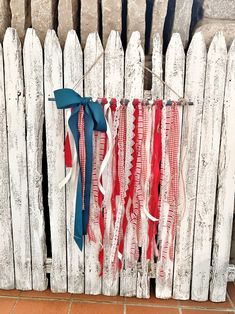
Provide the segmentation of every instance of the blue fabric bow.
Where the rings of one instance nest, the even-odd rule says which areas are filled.
[[[81,251],[83,247],[83,235],[86,234],[89,216],[90,200],[92,173],[93,147],[93,130],[106,132],[107,128],[103,110],[101,106],[97,101],[93,102],[91,97],[81,97],[78,93],[73,90],[68,88],[54,90],[56,105],[58,109],[62,109],[73,108],[71,115],[68,122],[75,141],[79,163],[80,165],[79,154],[79,139],[80,135],[78,131],[78,114],[81,106],[84,106],[85,147],[86,153],[85,185],[84,198],[84,202],[82,201],[82,183],[81,170],[80,168],[77,184],[77,190],[75,214],[74,239]],[[84,210],[82,207],[84,203]]]

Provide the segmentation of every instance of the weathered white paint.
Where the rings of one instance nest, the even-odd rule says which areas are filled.
[[[47,167],[48,173],[48,195],[50,216],[52,256],[51,279],[51,288],[53,292],[63,292],[67,291],[67,278],[66,255],[66,218],[65,195],[65,188],[59,189],[59,184],[65,175],[64,154],[63,150],[64,140],[64,116],[63,111],[56,108],[55,102],[49,101],[47,97],[54,97],[53,91],[62,87],[62,54],[58,39],[54,31],[52,30],[48,30],[45,40],[44,51],[44,56],[45,60],[44,67],[45,106],[46,136]]]
[[[33,290],[45,290],[47,287],[47,282],[45,266],[47,253],[46,246],[45,231],[44,214],[42,188],[42,154],[43,148],[42,135],[44,118],[43,77],[43,59],[42,48],[38,37],[33,29],[28,29],[26,34],[23,51],[24,63],[25,96],[27,139],[27,161],[28,179],[29,201],[30,226],[32,261],[32,274]]]
[[[126,52],[125,73],[125,97],[131,101],[135,98],[143,98],[143,93],[144,71],[142,67],[144,64],[144,54],[143,49],[141,45],[140,34],[139,32],[133,32],[129,41]],[[124,247],[124,267],[120,274],[120,294],[126,296],[135,296],[137,287],[137,263],[132,263],[132,267],[129,267],[131,263],[128,259],[128,251],[130,246],[132,234],[132,227],[130,222],[129,224],[129,217],[127,217],[128,223]],[[133,106],[130,102],[127,106]],[[132,143],[125,143],[128,145],[132,145]],[[129,266],[125,268],[125,264]],[[139,281],[140,283],[141,279],[140,277]]]
[[[193,268],[191,294],[193,300],[203,301],[208,299],[211,253],[215,202],[218,162],[222,115],[226,68],[227,54],[226,43],[222,33],[217,33],[213,39],[209,49],[208,56],[206,74],[205,96],[204,100],[202,124],[200,154],[198,180],[195,225],[193,255]]]
[[[174,17],[173,28],[173,32],[176,32],[180,33],[184,48],[185,47],[186,47],[188,42],[191,19],[192,12],[193,0],[176,0],[175,7]]]
[[[156,32],[153,36],[153,42],[152,61],[152,72],[154,73],[152,76],[152,88],[151,92],[152,96],[153,99],[158,98],[162,99],[163,95],[163,83],[154,75],[155,73],[158,77],[162,78],[163,69],[162,66],[162,43],[160,35]]]
[[[77,173],[73,172],[74,176],[72,176],[70,181],[66,184],[66,200],[67,222],[67,249],[68,281],[68,291],[72,293],[84,293],[84,250],[81,252],[78,247],[73,238],[74,232],[74,225],[76,197],[76,192],[77,186],[76,181]],[[64,49],[64,87],[69,88],[73,88],[81,95],[83,95],[83,80],[78,85],[76,84],[83,74],[83,56],[80,44],[77,36],[75,31],[71,29],[68,33]],[[69,129],[69,127],[65,121],[66,133]],[[72,151],[72,155],[74,156],[74,147],[71,147]]]
[[[10,199],[12,214],[13,238],[15,274],[16,286],[17,289],[28,290],[32,288],[31,267],[30,235],[29,224],[28,191],[27,169],[26,152],[25,119],[25,104],[23,83],[22,51],[20,42],[16,30],[12,28],[8,28],[5,35],[3,44],[4,50],[5,78],[6,86],[5,85],[6,97],[6,108],[7,114],[9,163],[10,185]]]
[[[15,285],[13,257],[12,229],[11,220],[10,195],[8,161],[8,152],[7,135],[6,112],[4,80],[3,53],[1,43],[0,45],[0,122],[1,120],[0,129],[0,154],[1,158],[0,169],[1,186],[0,191],[0,236],[1,240],[0,247],[0,289],[13,289]]]
[[[210,283],[210,300],[214,302],[221,302],[226,300],[226,295],[228,275],[229,265],[229,260],[232,231],[235,184],[235,145],[234,126],[235,108],[234,104],[235,100],[235,41],[233,41],[228,54],[227,72],[225,92],[221,138],[221,139],[218,174],[216,209],[215,232],[213,246],[212,271],[212,279]]]
[[[85,294],[101,294],[101,284],[100,267],[98,259],[98,253],[99,255],[101,237],[98,220],[97,221],[98,210],[95,206],[94,197],[92,192],[91,197],[90,216],[92,221],[91,226],[96,238],[96,243],[89,241],[88,236],[85,236],[86,239],[85,244]],[[100,59],[85,78],[85,96],[91,96],[95,101],[99,97],[103,97],[103,54],[103,49],[98,33],[94,32],[89,34],[86,44],[84,52],[84,72],[86,73],[97,59],[98,58]],[[93,150],[96,150],[95,146]],[[97,169],[98,174],[99,169]]]
[[[107,43],[105,53],[105,96],[109,99],[115,97],[119,100],[123,97],[124,81],[124,53],[120,37],[118,31],[111,31]],[[110,200],[112,189],[111,191],[112,183],[112,176],[109,174],[112,169],[112,159],[111,157],[107,166],[106,171],[103,176],[103,181],[105,188],[106,192],[105,196],[105,200],[109,200],[106,204],[105,230],[104,243],[105,250],[104,253],[104,266],[102,282],[102,293],[106,295],[117,295],[119,287],[119,272],[117,271],[114,276],[110,261],[111,248],[110,237],[110,231],[113,235],[113,218],[111,204]]]
[[[179,96],[183,96],[184,78],[185,55],[181,39],[179,33],[174,33],[169,44],[166,55],[165,76],[165,81],[173,90],[177,92]],[[156,269],[156,297],[161,298],[170,298],[172,294],[173,268],[173,261],[171,261],[168,253],[166,261],[163,260],[161,252],[161,245],[160,247],[160,257],[157,262]],[[166,225],[169,208],[168,199],[168,189],[170,182],[169,161],[163,153],[162,157],[162,161],[164,164],[165,174],[164,172],[162,180],[161,199],[160,216],[159,229],[159,238],[162,244],[166,241],[171,242],[171,235],[167,233],[167,229]],[[167,99],[178,100],[178,97],[167,87],[165,87],[165,98]],[[180,129],[181,127],[182,108],[178,106]],[[160,277],[160,270],[162,269],[164,273],[164,278]],[[163,109],[163,115],[167,112]],[[162,136],[162,142],[166,138]]]
[[[179,190],[178,222],[177,229],[175,254],[173,298],[187,300],[190,296],[190,291],[192,256],[195,211],[198,168],[200,141],[200,135],[203,106],[203,95],[205,80],[206,58],[206,48],[202,33],[196,33],[193,38],[187,53],[185,92],[185,97],[189,100],[193,102],[193,106],[188,106],[184,108],[181,144],[181,156],[180,165],[181,171],[180,173]]]

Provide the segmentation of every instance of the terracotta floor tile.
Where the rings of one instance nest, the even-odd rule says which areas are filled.
[[[40,298],[44,298],[61,299],[69,299],[71,298],[71,294],[69,293],[54,293],[50,290],[48,289],[44,291],[37,291],[33,290],[25,291],[21,291],[20,295],[21,297]]]
[[[114,296],[96,295],[78,294],[72,294],[72,298],[75,300],[89,301],[102,302],[111,302],[109,303],[116,302],[124,302],[125,298],[120,296]]]
[[[126,297],[126,299],[125,303],[128,304],[147,304],[165,306],[178,306],[178,301],[174,299],[159,299],[155,297],[155,293],[153,289],[151,289],[151,294],[149,299],[142,299],[135,297]]]
[[[230,298],[233,303],[234,307],[235,305],[235,284],[233,282],[229,282],[227,288],[228,293]]]
[[[234,314],[234,312],[232,311],[217,311],[213,310],[193,309],[183,309],[182,312],[182,314]]]
[[[120,304],[111,304],[93,303],[73,302],[71,309],[71,314],[123,314],[124,308],[124,306]]]
[[[16,306],[14,311],[13,314],[68,314],[69,302],[63,301],[57,301],[37,300],[19,300],[19,301]]]
[[[20,292],[20,291],[15,289],[9,290],[1,290],[0,288],[0,296],[19,296]]]
[[[14,306],[17,301],[17,299],[9,298],[0,298],[0,313],[3,314],[9,314],[11,310],[12,310]]]
[[[168,308],[157,308],[155,307],[133,306],[130,305],[126,307],[126,314],[179,314],[179,310],[178,309]]]
[[[181,307],[182,306],[186,306],[202,308],[206,308],[211,309],[211,308],[222,309],[230,309],[233,307],[228,299],[224,302],[213,302],[209,301],[201,302],[189,300],[185,301],[178,301]]]

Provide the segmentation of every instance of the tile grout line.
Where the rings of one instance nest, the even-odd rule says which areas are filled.
[[[68,314],[72,313],[71,312],[72,304],[73,302],[71,298],[69,305],[68,312]]]
[[[20,299],[20,294],[15,301],[15,302],[11,309],[9,313],[10,314],[14,313],[16,306],[18,303]]]

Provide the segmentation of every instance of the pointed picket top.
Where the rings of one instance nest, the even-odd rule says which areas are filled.
[[[83,74],[83,54],[79,40],[77,34],[75,30],[70,30],[67,35],[64,47],[64,83],[65,87],[71,88],[75,88],[76,91],[81,95],[83,95],[83,80],[79,81],[82,78]]]
[[[227,50],[225,40],[222,33],[218,32],[214,37],[210,46],[207,57],[206,79],[202,121],[200,151],[197,190],[195,225],[193,255],[193,269],[192,276],[191,297],[193,300],[202,301],[207,300],[208,294],[210,275],[211,253],[213,229],[213,222],[215,207],[216,187],[221,131],[224,91],[226,73],[227,55]],[[203,261],[201,258],[203,255]]]
[[[208,54],[208,60],[212,55],[216,55],[220,54],[223,55],[223,54],[227,55],[227,50],[225,36],[224,38],[223,32],[217,32],[214,36],[209,47]]]
[[[12,229],[10,198],[9,166],[8,157],[7,129],[6,116],[5,91],[4,76],[3,53],[2,46],[0,42],[0,122],[1,120],[0,129],[0,154],[1,158],[0,169],[1,186],[0,193],[0,236],[1,240],[0,245],[0,289],[15,289],[15,280],[14,267],[13,252]]]
[[[222,302],[226,300],[226,293],[230,254],[230,250],[232,234],[232,230],[234,206],[235,178],[235,148],[234,127],[235,105],[234,107],[235,91],[235,41],[234,39],[228,53],[227,72],[226,82],[222,128],[221,139],[218,174],[218,186],[216,204],[216,216],[213,246],[212,269],[212,277],[210,283],[210,300],[214,302]]]
[[[163,60],[162,53],[162,42],[159,33],[155,33],[153,36],[153,42],[152,61],[152,71],[161,78],[162,78],[163,69],[162,66],[162,58]],[[159,97],[157,98],[162,98],[163,96],[163,85],[161,81],[153,74],[152,77],[152,97],[154,98]]]
[[[17,45],[21,45],[19,37],[17,32],[15,28],[10,27],[9,26],[6,30],[3,41],[3,46],[4,46],[8,43],[16,43]]]
[[[132,33],[126,51],[125,76],[125,97],[130,99],[137,98],[143,98],[144,74],[144,68],[143,70],[144,62],[144,53],[143,49],[141,45],[140,33],[136,31]]]
[[[59,51],[61,50],[60,43],[55,31],[53,30],[55,29],[48,29],[48,30],[46,34],[44,45],[44,50],[45,48],[49,49],[51,46],[55,46],[54,48],[58,49]]]
[[[196,33],[193,37],[187,54],[186,67],[185,90],[185,97],[194,103],[193,105],[185,108],[184,113],[181,144],[180,148],[181,154],[181,168],[179,184],[179,192],[178,219],[176,239],[173,290],[173,297],[177,299],[181,299],[185,300],[190,298],[191,271],[192,265],[192,255],[195,211],[197,186],[198,167],[199,159],[201,121],[203,109],[203,95],[205,83],[206,57],[207,53],[204,39],[201,33]]]
[[[24,41],[24,45],[23,45],[24,47],[31,44],[31,45],[35,44],[39,47],[41,47],[41,44],[39,39],[36,33],[35,29],[31,28],[28,28],[26,32],[25,38]]]
[[[124,51],[122,45],[121,39],[119,33],[116,31],[112,30],[108,38],[106,47],[105,52],[105,96],[109,98],[110,97],[115,97],[119,99],[123,97],[124,79]]]
[[[185,55],[183,46],[181,38],[179,33],[173,33],[166,52],[165,71],[165,80],[171,87],[171,88],[175,90],[177,94],[182,97],[183,95],[184,70],[185,59]],[[166,87],[165,88],[165,98],[170,98],[173,100],[178,100],[179,97],[172,91]]]
[[[45,227],[43,210],[42,179],[42,153],[43,149],[42,134],[44,119],[43,90],[43,57],[41,44],[34,29],[28,29],[26,33],[23,50],[23,56],[25,91],[25,100],[27,124],[27,162],[28,176],[29,198],[30,227],[31,237],[32,265],[33,290],[43,290],[47,288],[47,282],[46,271],[44,266],[46,262],[46,248]]]
[[[85,95],[91,97],[95,99],[98,97],[103,97],[103,59],[104,59],[103,55],[104,53],[102,44],[99,36],[97,32],[93,32],[88,35],[84,51],[84,74],[86,74],[85,81]]]

